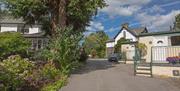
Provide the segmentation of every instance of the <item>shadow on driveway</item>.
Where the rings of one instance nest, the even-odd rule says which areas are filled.
[[[84,66],[79,69],[72,72],[72,74],[83,74],[95,71],[100,70],[104,70],[115,67],[116,63],[111,63],[106,60],[108,59],[89,59],[85,65],[86,66]]]

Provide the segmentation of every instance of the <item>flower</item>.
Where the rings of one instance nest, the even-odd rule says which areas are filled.
[[[180,56],[176,56],[174,57],[167,57],[166,60],[167,61],[170,63],[175,64],[178,62],[180,62]]]

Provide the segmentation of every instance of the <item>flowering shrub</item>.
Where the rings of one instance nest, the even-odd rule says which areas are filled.
[[[0,62],[0,83],[4,86],[0,87],[0,90],[5,91],[14,91],[18,89],[19,89],[19,88],[24,82],[24,80],[29,73],[33,66],[33,63],[27,60],[28,59],[23,59],[18,55],[14,55],[16,56],[10,56],[8,59],[4,60],[2,61],[4,62]]]
[[[166,62],[167,61],[170,63],[175,64],[179,62],[180,62],[180,57],[176,56],[177,57],[170,57],[166,58]]]

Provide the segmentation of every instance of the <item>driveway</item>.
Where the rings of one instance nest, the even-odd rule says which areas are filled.
[[[134,76],[133,73],[133,65],[123,64],[112,64],[108,62],[105,60],[100,60],[96,59],[98,60],[90,60],[88,61],[86,66],[80,70],[72,74],[67,85],[68,86],[63,87],[60,91],[180,91],[180,88],[177,87],[177,83],[176,85],[172,80],[168,79],[158,78],[153,78]]]

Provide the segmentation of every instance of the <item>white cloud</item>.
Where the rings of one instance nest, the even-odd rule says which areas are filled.
[[[106,0],[106,2],[109,6],[102,9],[101,12],[104,12],[110,15],[111,16],[119,15],[124,16],[130,16],[132,15],[142,8],[142,6],[150,2],[152,0]]]
[[[145,12],[143,13],[137,14],[137,20],[139,20],[141,25],[143,26],[147,26],[147,28],[151,31],[168,31],[170,26],[172,26],[175,20],[175,16],[180,13],[180,10],[176,10],[172,11],[169,13],[165,15],[155,14],[157,15],[150,15]]]
[[[121,30],[120,29],[120,27],[114,27],[116,28],[113,27],[109,29],[105,32],[113,32]]]
[[[153,13],[157,13],[158,11],[158,13],[162,12],[166,12],[165,11],[162,7],[158,5],[154,5],[154,6],[150,8],[152,9],[147,9],[147,12]]]
[[[86,30],[93,32],[97,31],[104,30],[104,27],[102,23],[100,22],[91,21],[90,24],[90,26],[86,27]]]

